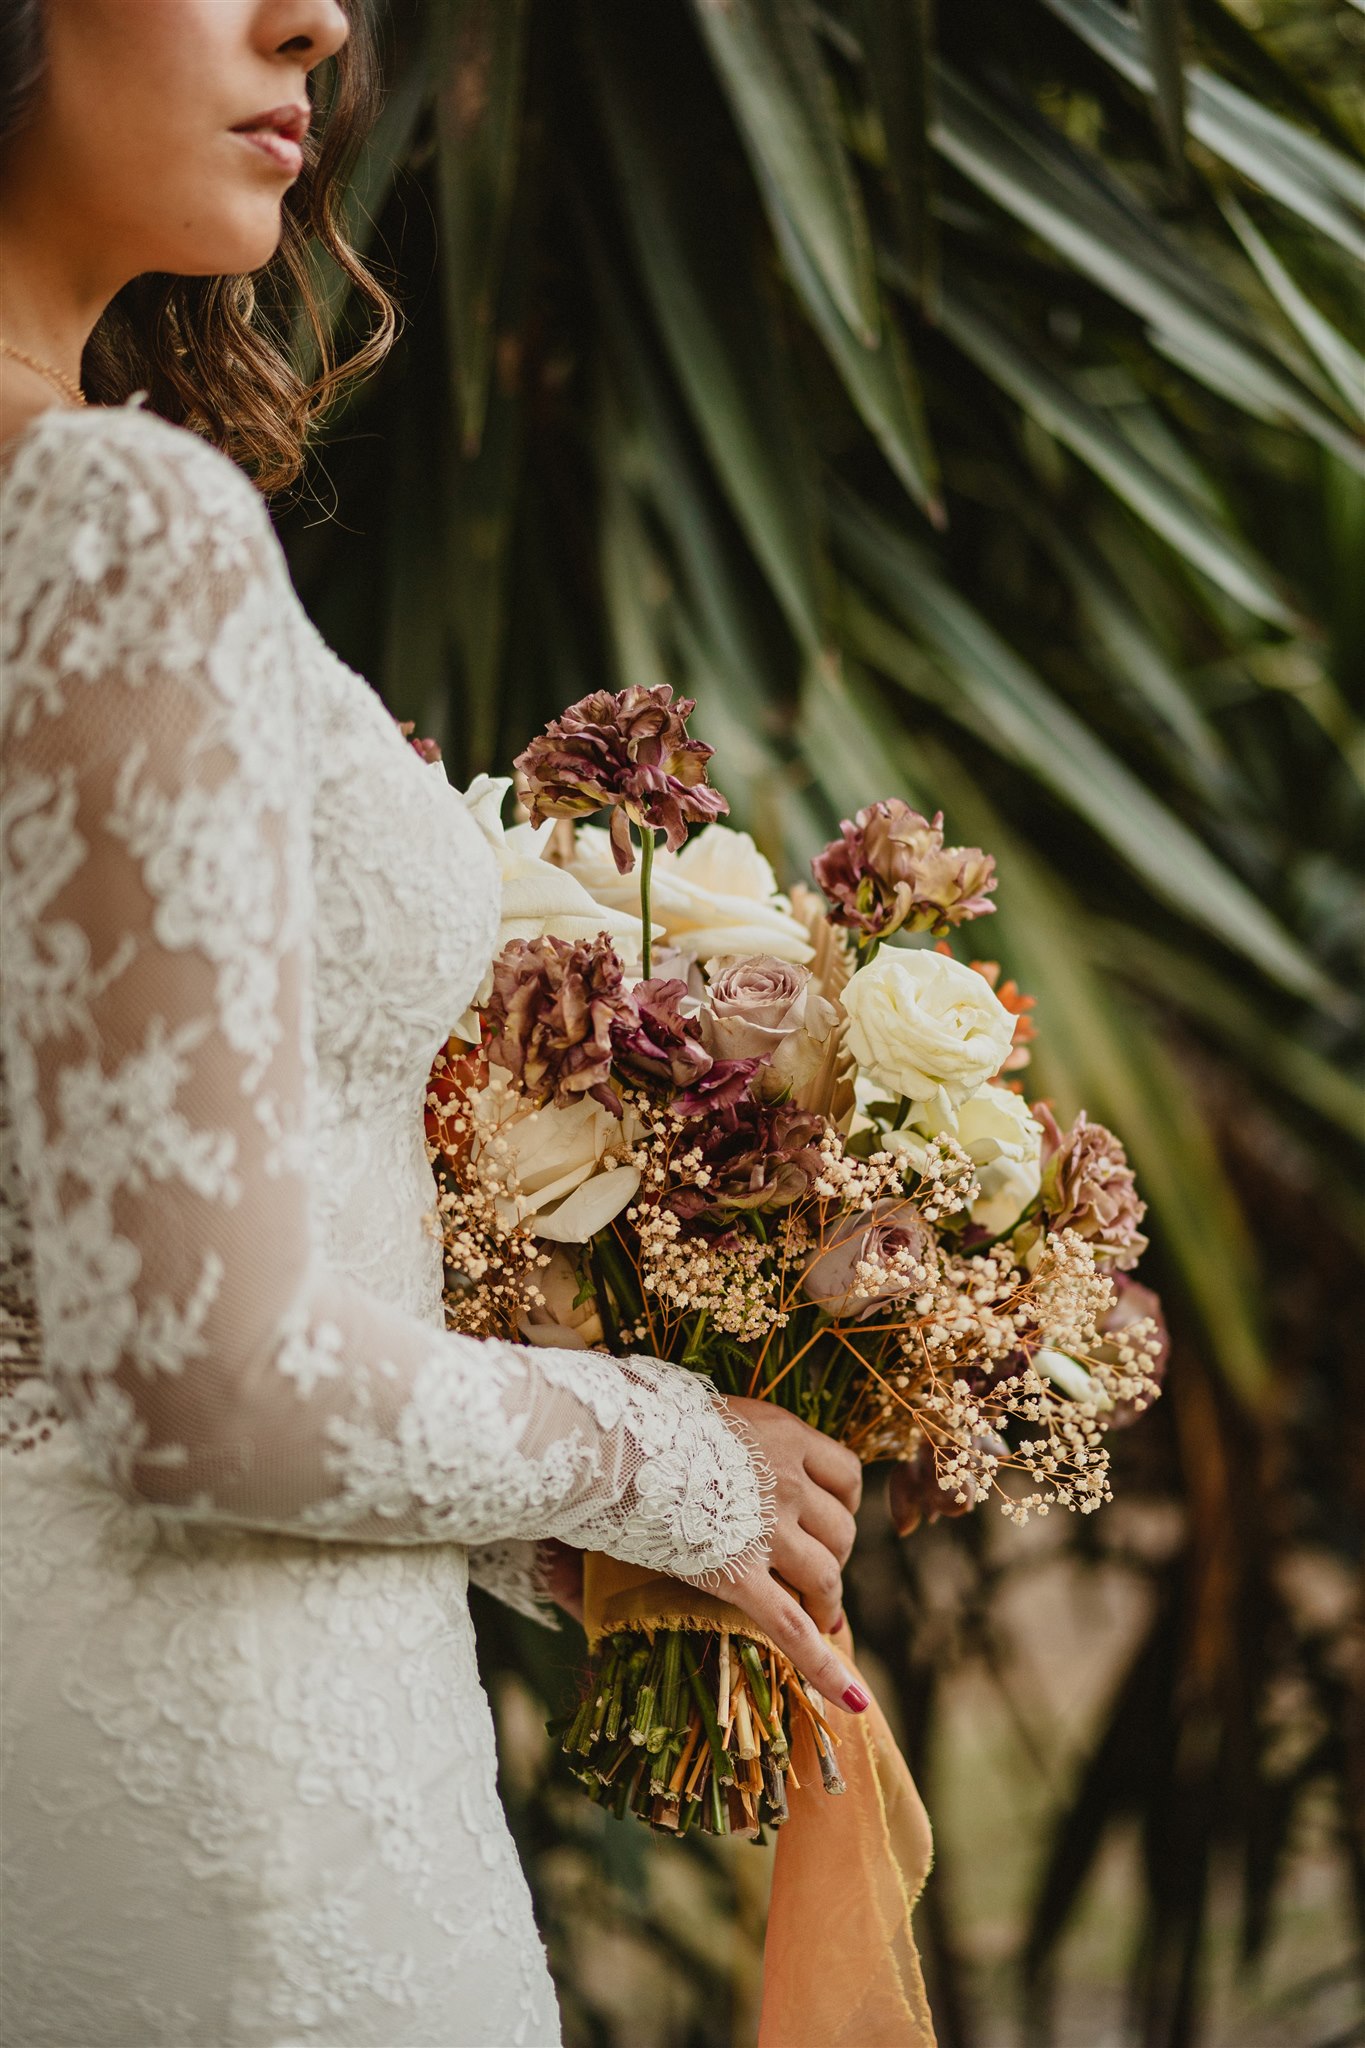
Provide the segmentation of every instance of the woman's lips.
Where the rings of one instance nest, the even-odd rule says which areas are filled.
[[[291,180],[299,176],[303,167],[303,141],[309,127],[310,111],[307,106],[290,105],[278,108],[239,125],[231,131],[262,154]]]

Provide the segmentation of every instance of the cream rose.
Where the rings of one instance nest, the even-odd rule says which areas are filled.
[[[1038,1193],[1041,1181],[1042,1127],[1031,1113],[1023,1097],[1002,1086],[988,1084],[959,1105],[954,1105],[942,1089],[928,1102],[917,1106],[905,1129],[889,1133],[883,1141],[885,1149],[901,1155],[920,1172],[932,1139],[945,1134],[955,1138],[976,1166],[980,1193],[971,1209],[971,1220],[996,1235],[1010,1226]]]
[[[934,951],[882,947],[876,957],[852,976],[841,994],[849,1022],[847,1043],[862,1075],[889,1096],[927,1102],[942,1089],[953,1105],[960,1104],[1000,1070],[1013,1042],[1014,1020],[983,976],[956,960]]]
[[[700,1013],[706,1047],[720,1060],[761,1058],[764,1064],[757,1078],[765,1100],[777,1100],[808,1082],[825,1057],[825,1049],[838,1017],[833,1004],[812,991],[807,968],[766,954],[741,959],[719,958],[710,964],[708,995]]]
[[[539,1299],[529,1302],[518,1320],[518,1329],[525,1341],[534,1346],[556,1346],[568,1349],[585,1349],[603,1345],[605,1338],[600,1316],[592,1299],[578,1303],[579,1275],[570,1256],[557,1245],[545,1266],[538,1269],[529,1277]]]
[[[584,1243],[611,1220],[634,1198],[640,1183],[639,1169],[622,1161],[630,1136],[622,1122],[588,1096],[567,1107],[529,1108],[509,1074],[493,1066],[488,1085],[470,1097],[479,1148],[490,1147],[493,1163],[508,1176],[510,1192],[498,1205],[505,1222],[525,1224],[539,1237],[557,1243]]]
[[[814,952],[803,926],[791,914],[778,890],[773,869],[747,834],[713,823],[694,835],[676,856],[661,844],[655,852],[651,888],[651,918],[655,929],[662,927],[669,945],[691,958],[705,961],[719,955],[763,954],[798,963],[810,961]],[[638,905],[638,874],[618,875],[606,831],[599,827],[582,827],[576,834],[574,858],[567,871],[601,904],[620,911]]]

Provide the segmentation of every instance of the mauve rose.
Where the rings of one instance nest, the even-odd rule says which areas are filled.
[[[1148,1242],[1138,1228],[1146,1212],[1122,1144],[1105,1126],[1090,1123],[1083,1110],[1069,1133],[1063,1134],[1046,1105],[1035,1105],[1034,1114],[1043,1126],[1042,1208],[1050,1229],[1073,1229],[1092,1244],[1098,1261],[1126,1272],[1136,1266]]]
[[[1007,1446],[996,1433],[986,1430],[972,1436],[969,1448],[973,1457],[981,1461],[978,1473],[969,1469],[962,1477],[962,1483],[947,1491],[939,1483],[937,1457],[927,1438],[922,1436],[912,1456],[895,1464],[891,1472],[888,1501],[893,1524],[899,1536],[910,1535],[926,1520],[931,1524],[941,1517],[956,1518],[965,1515],[976,1505],[988,1462],[1002,1460],[1007,1454]],[[959,1492],[966,1496],[960,1501],[956,1498]]]
[[[945,846],[941,811],[930,821],[902,800],[893,798],[877,801],[841,823],[839,839],[830,843],[812,862],[812,873],[831,904],[830,920],[870,937],[885,938],[898,931],[945,933],[952,926],[994,910],[987,898],[996,886],[993,858],[978,848]]]
[[[824,1057],[826,1044],[838,1018],[834,1005],[812,990],[809,969],[767,954],[744,958],[725,958],[711,964],[709,993],[701,1018],[707,1046],[719,1058],[760,1060],[756,1086],[763,1100],[777,1100],[794,1092],[813,1076]]]
[[[832,1317],[862,1318],[878,1306],[916,1291],[923,1281],[918,1277],[896,1277],[871,1294],[860,1291],[856,1268],[865,1261],[884,1266],[905,1253],[921,1268],[933,1245],[933,1235],[913,1202],[889,1199],[877,1203],[867,1210],[849,1213],[839,1218],[825,1238],[824,1246],[807,1264],[800,1283],[803,1293]]]
[[[567,1107],[587,1093],[617,1116],[622,1106],[610,1082],[613,1023],[635,1014],[630,996],[624,987],[621,963],[605,933],[591,943],[572,943],[549,936],[509,942],[494,964],[492,991],[485,1008],[492,1057],[515,1078],[530,1102]]]

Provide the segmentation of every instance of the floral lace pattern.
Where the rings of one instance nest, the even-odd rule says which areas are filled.
[[[763,1506],[752,1459],[696,1377],[664,1364],[476,1342],[444,1332],[419,1104],[432,1052],[482,977],[497,926],[496,878],[488,846],[441,770],[419,762],[370,691],[327,651],[301,613],[260,501],[235,468],[186,434],[130,409],[43,416],[15,446],[0,488],[4,773],[0,788],[0,889],[6,941],[0,1023],[0,1243],[5,1371],[41,1370],[0,1402],[6,1551],[7,2029],[29,2043],[481,2043],[555,2041],[554,2001],[495,1790],[492,1739],[465,1606],[466,1559],[515,1605],[535,1602],[535,1540],[552,1535],[674,1573],[719,1571],[763,1543]]]

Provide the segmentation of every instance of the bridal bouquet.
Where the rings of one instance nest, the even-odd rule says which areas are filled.
[[[993,909],[994,860],[980,849],[946,845],[942,823],[893,798],[869,804],[812,863],[814,884],[784,895],[751,839],[719,822],[728,806],[707,780],[710,748],[687,734],[691,706],[661,687],[592,694],[551,724],[515,763],[529,822],[502,833],[503,782],[477,785],[470,798],[503,848],[505,940],[481,999],[433,1070],[426,1109],[451,1327],[548,1343],[649,1352],[709,1376],[720,1392],[779,1401],[868,1460],[898,1461],[901,1522],[963,1513],[993,1498],[1017,1522],[1057,1507],[1089,1514],[1111,1497],[1106,1435],[1156,1396],[1165,1353],[1158,1302],[1134,1281],[1144,1212],[1119,1140],[1082,1114],[1068,1131],[1024,1093],[1033,1005],[989,962],[960,957],[954,935]],[[842,1791],[838,1741],[819,1698],[724,1598],[594,1558],[586,1571],[591,1677],[561,1746],[592,1798],[670,1831],[757,1832],[784,1819],[797,1728],[829,1792]]]

